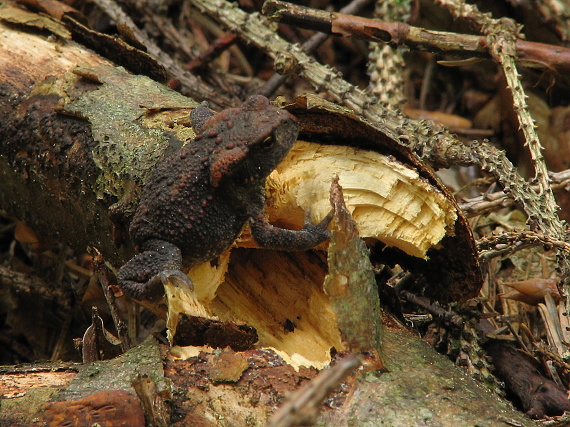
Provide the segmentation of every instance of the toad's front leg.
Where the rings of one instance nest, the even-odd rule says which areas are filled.
[[[180,270],[182,266],[182,255],[180,250],[175,244],[160,240],[149,240],[142,245],[142,252],[134,257],[123,266],[118,272],[117,277],[120,286],[127,295],[137,300],[146,300],[155,301],[161,298],[164,294],[164,283],[171,278],[175,277],[177,281],[193,288],[192,281]]]
[[[329,239],[330,233],[327,228],[333,217],[334,212],[332,210],[319,224],[312,224],[309,211],[306,212],[304,225],[302,229],[297,231],[279,228],[267,222],[264,213],[261,211],[251,216],[251,231],[254,239],[260,246],[269,249],[295,251],[298,250],[307,250]]]

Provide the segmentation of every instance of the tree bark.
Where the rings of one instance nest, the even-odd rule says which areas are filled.
[[[2,186],[0,205],[4,209],[31,225],[42,234],[59,239],[83,251],[92,244],[114,262],[123,262],[132,255],[132,245],[121,244],[129,240],[121,228],[122,214],[133,211],[141,184],[151,168],[170,147],[170,140],[181,141],[194,135],[192,129],[176,123],[177,119],[187,116],[196,103],[143,76],[134,76],[120,69],[115,69],[111,63],[70,40],[54,40],[5,26],[0,38],[0,78],[3,83],[0,105],[0,175]],[[110,213],[117,213],[114,225]],[[170,126],[171,132],[160,130]]]

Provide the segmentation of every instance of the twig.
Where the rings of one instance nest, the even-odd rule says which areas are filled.
[[[532,159],[535,172],[535,178],[539,187],[538,195],[540,199],[536,206],[540,208],[543,216],[534,218],[537,222],[538,228],[554,240],[568,240],[566,225],[560,219],[557,212],[558,207],[550,185],[547,167],[542,154],[543,149],[535,129],[535,125],[525,100],[526,96],[517,71],[515,60],[518,54],[518,47],[522,41],[517,39],[522,28],[509,19],[503,18],[497,20],[491,19],[489,14],[482,14],[475,5],[467,5],[464,0],[438,0],[438,2],[450,10],[455,16],[468,18],[473,22],[480,26],[481,31],[486,34],[489,45],[489,51],[494,59],[501,65],[513,98],[514,108],[522,131]],[[570,258],[566,251],[558,251],[557,255],[562,287],[567,297],[570,296]],[[570,314],[570,298],[566,298],[566,311]]]
[[[259,91],[259,93],[267,97],[273,95],[278,88],[285,83],[285,82],[290,76],[286,75],[274,74]],[[328,35],[324,33],[317,33],[303,43],[302,50],[307,53],[312,53],[328,39]],[[340,10],[341,13],[352,14],[357,13],[372,0],[352,0],[349,4]]]
[[[387,43],[392,46],[406,46],[412,50],[426,51],[434,53],[440,53],[460,58],[476,57],[491,58],[492,54],[489,49],[489,43],[486,36],[469,35],[423,29],[398,22],[388,22],[303,7],[277,0],[269,0],[264,4],[263,13],[273,20],[338,36],[350,36],[354,38]],[[570,49],[558,46],[517,40],[514,53],[521,61],[529,62],[536,66],[543,66],[561,74],[570,72]]]
[[[93,248],[93,264],[94,272],[97,276],[99,280],[107,302],[117,333],[117,335],[121,342],[121,348],[124,353],[132,347],[128,332],[128,327],[121,317],[113,296],[110,289],[110,285],[117,285],[116,279],[109,271],[105,264],[102,256],[98,250]]]
[[[502,207],[506,207],[513,204],[514,200],[502,191],[492,193],[483,195],[464,200],[458,203],[461,210],[468,217],[477,216]],[[570,169],[558,172],[550,172],[551,186],[552,190],[568,189],[570,186]],[[533,191],[537,192],[539,189],[537,185],[531,187]]]
[[[150,39],[144,31],[140,30],[132,20],[120,7],[114,0],[95,0],[96,4],[116,22],[117,26],[123,26],[129,30],[138,42],[145,46],[149,54],[166,69],[169,74],[177,79],[182,84],[187,95],[199,100],[207,98],[217,100],[215,103],[222,107],[226,107],[231,104],[231,101],[224,98],[221,94],[217,94],[216,97],[212,97],[213,89],[205,83],[184,69],[175,62],[171,56],[167,54]]]
[[[559,236],[562,226],[557,216],[545,216],[542,198],[518,172],[514,166],[507,158],[504,152],[485,142],[473,141],[467,148],[456,145],[452,145],[447,147],[435,145],[427,149],[440,150],[446,150],[445,157],[450,163],[467,166],[474,163],[491,172],[502,185],[505,193],[509,195],[520,204],[529,217],[529,222],[532,229],[538,229],[546,233]]]
[[[269,418],[266,427],[283,427],[305,425],[312,425],[317,417],[320,406],[329,393],[333,391],[341,382],[347,376],[361,365],[362,361],[362,356],[353,354],[349,354],[333,366],[320,372],[314,379],[304,385],[289,397],[287,401]]]
[[[381,43],[371,42],[369,45],[370,51],[368,73],[370,77],[369,91],[379,98],[379,103],[384,105],[390,109],[401,109],[406,102],[405,86],[405,66],[404,53],[408,49],[405,47],[400,47],[394,48],[388,45]],[[407,16],[409,16],[411,8],[411,0],[403,1],[377,1],[374,13],[374,18],[390,21],[404,22]]]
[[[191,60],[187,67],[190,72],[198,73],[205,69],[207,65],[223,52],[231,46],[238,40],[238,36],[234,33],[227,33],[214,41],[208,48],[199,55]]]
[[[554,248],[565,253],[570,254],[570,243],[563,241],[554,239],[549,236],[539,233],[525,230],[523,231],[516,231],[499,234],[481,238],[477,242],[477,246],[480,259],[489,259],[494,257],[510,255],[516,252],[527,248],[539,246],[544,246],[548,248]]]
[[[526,96],[518,75],[515,61],[517,56],[517,46],[524,41],[517,39],[522,28],[509,19],[503,18],[496,20],[490,18],[489,14],[481,13],[475,5],[468,5],[462,0],[438,0],[438,3],[449,9],[455,16],[467,18],[479,25],[482,32],[486,35],[490,54],[502,67],[513,98],[515,111],[535,168],[535,178],[539,186],[538,194],[543,197],[543,215],[550,224],[548,232],[559,239],[564,237],[564,227],[558,218],[556,202],[553,195],[548,176],[548,170],[542,154],[543,148],[538,138],[533,120],[525,100]]]
[[[418,296],[408,291],[401,291],[400,294],[409,302],[418,306],[418,307],[422,308],[432,315],[436,320],[441,321],[450,326],[460,329],[464,328],[465,321],[461,316],[451,311],[449,311],[433,303],[426,297]]]

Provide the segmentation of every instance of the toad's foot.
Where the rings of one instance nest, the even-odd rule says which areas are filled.
[[[191,280],[180,270],[182,261],[181,251],[178,247],[168,242],[157,240],[152,240],[147,242],[143,246],[143,252],[137,255],[121,268],[117,275],[119,284],[126,294],[132,298],[138,300],[158,301],[164,294],[164,286],[168,281],[176,286],[188,286],[192,291],[193,287]]]
[[[251,227],[253,239],[261,246],[268,249],[283,250],[307,250],[329,239],[330,233],[327,228],[333,217],[334,211],[329,212],[327,216],[317,224],[312,224],[310,217],[310,211],[305,212],[305,222],[303,228],[297,231],[284,229],[274,226],[267,222],[263,213],[259,213],[252,217]]]

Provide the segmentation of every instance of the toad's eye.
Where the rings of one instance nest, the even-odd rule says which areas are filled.
[[[263,150],[267,150],[272,148],[275,142],[275,138],[274,134],[272,134],[264,139],[261,143],[260,146]]]

